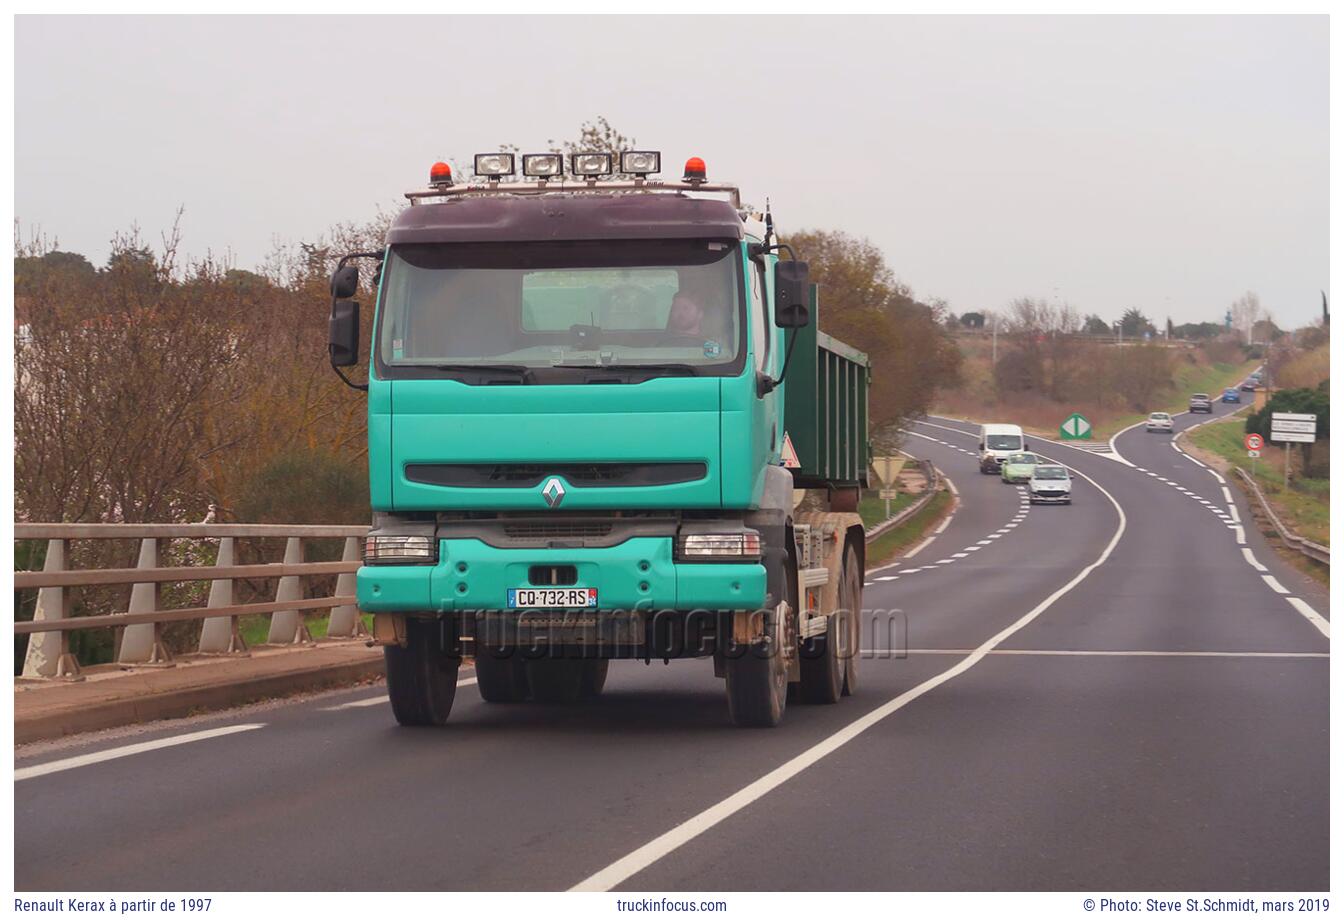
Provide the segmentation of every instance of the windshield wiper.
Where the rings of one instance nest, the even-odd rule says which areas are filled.
[[[603,371],[633,372],[646,371],[653,373],[675,373],[687,376],[696,376],[696,370],[694,366],[683,363],[614,363],[612,364],[554,364],[552,368]]]
[[[448,363],[432,365],[433,369],[454,373],[477,373],[488,376],[499,375],[508,375],[513,377],[520,383],[529,383],[533,375],[533,369],[521,365],[507,364]]]

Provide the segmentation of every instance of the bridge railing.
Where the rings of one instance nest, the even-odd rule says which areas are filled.
[[[247,655],[247,647],[239,631],[239,617],[260,614],[270,616],[267,644],[311,643],[303,613],[315,610],[330,610],[328,637],[357,637],[363,629],[356,606],[354,575],[360,564],[365,526],[233,524],[15,524],[15,539],[47,541],[43,570],[14,572],[14,589],[37,589],[38,595],[33,621],[15,623],[15,634],[30,636],[23,672],[25,677],[82,680],[78,663],[70,650],[69,635],[76,630],[123,628],[117,663],[128,666],[172,666],[172,657],[163,640],[164,624],[192,620],[204,620],[197,649],[204,654]],[[68,569],[72,540],[139,540],[138,562],[134,568]],[[87,586],[133,585],[126,610],[111,614],[72,617],[73,591]],[[163,540],[218,541],[215,565],[159,566]],[[210,581],[209,597],[206,606],[159,609],[160,584]],[[282,562],[235,565],[235,540],[248,538],[285,539]],[[278,579],[273,601],[234,603],[235,580],[249,578]],[[341,561],[303,562],[304,539],[344,539]],[[304,577],[337,575],[333,592],[327,596],[304,598]]]

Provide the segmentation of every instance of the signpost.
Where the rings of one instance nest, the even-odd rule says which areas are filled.
[[[1059,432],[1062,440],[1085,440],[1092,437],[1092,426],[1088,420],[1078,413],[1073,413],[1060,425]]]
[[[898,456],[882,456],[873,458],[873,468],[879,480],[885,486],[879,492],[879,497],[886,501],[886,518],[891,518],[891,500],[897,497],[896,483],[902,469],[906,462],[906,458]]]
[[[1296,413],[1276,412],[1271,414],[1271,440],[1285,444],[1285,459],[1284,482],[1285,488],[1289,485],[1292,443],[1315,443],[1317,416],[1313,413]]]

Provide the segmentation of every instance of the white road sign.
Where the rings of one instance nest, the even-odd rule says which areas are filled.
[[[1271,440],[1279,442],[1308,443],[1314,443],[1316,438],[1314,433],[1289,432],[1282,431],[1276,428],[1271,430]]]
[[[1314,424],[1317,419],[1316,414],[1306,413],[1296,413],[1276,412],[1271,414],[1272,421],[1276,423],[1280,421],[1312,422]]]
[[[1272,420],[1272,429],[1275,431],[1280,431],[1304,433],[1315,433],[1316,429],[1316,421],[1304,421],[1282,420],[1276,418]]]

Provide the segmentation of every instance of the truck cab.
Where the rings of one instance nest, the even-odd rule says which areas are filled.
[[[981,472],[985,474],[999,474],[1004,461],[1011,455],[1027,450],[1028,446],[1020,426],[1011,424],[985,424],[980,427],[978,446],[978,461]]]
[[[472,186],[438,183],[408,196],[412,203],[392,223],[378,266],[367,388],[372,527],[356,582],[359,606],[375,615],[375,639],[385,647],[391,708],[402,724],[443,724],[463,657],[473,660],[480,694],[488,702],[572,702],[601,693],[610,659],[709,658],[727,683],[731,717],[741,725],[774,725],[782,716],[788,683],[800,684],[806,697],[838,699],[855,679],[863,546],[856,491],[867,480],[866,357],[819,334],[804,262],[780,260],[766,223],[740,209],[736,188],[705,183],[702,165],[680,183],[541,178],[536,183],[501,181],[497,173]],[[345,260],[333,280],[331,352],[338,371],[358,356],[357,277]],[[850,391],[823,409],[817,406],[818,355],[845,361]],[[844,458],[829,466],[835,434],[821,434],[816,412],[846,412]],[[795,488],[823,488],[830,506],[820,513],[795,512]],[[791,433],[811,466],[785,469],[780,458]],[[786,402],[797,393],[799,429],[790,433]],[[805,353],[785,364],[801,333]]]

